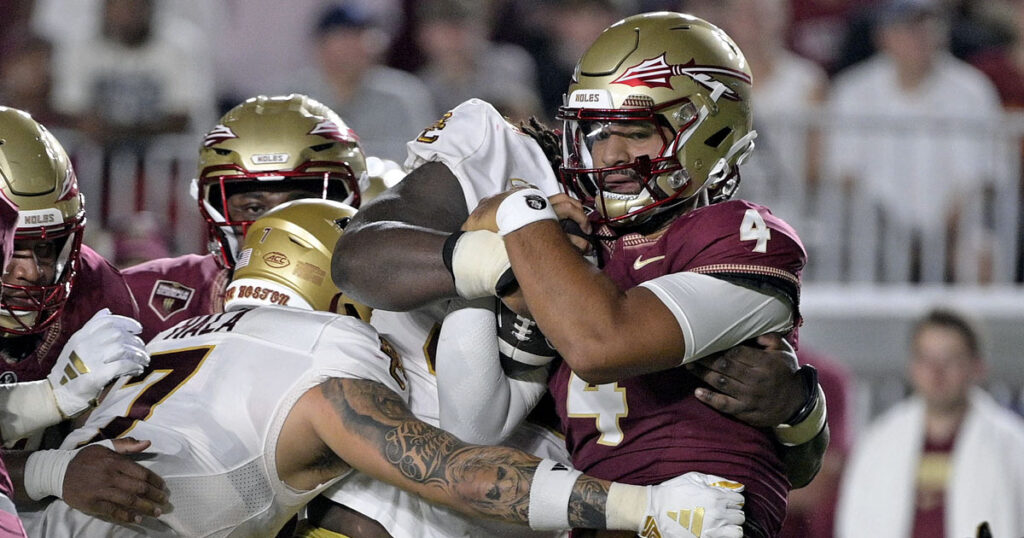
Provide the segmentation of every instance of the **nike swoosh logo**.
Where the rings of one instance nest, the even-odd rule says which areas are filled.
[[[665,258],[664,254],[663,256],[657,256],[644,260],[642,258],[642,254],[636,258],[633,265],[633,269],[637,271],[650,264],[661,260]]]

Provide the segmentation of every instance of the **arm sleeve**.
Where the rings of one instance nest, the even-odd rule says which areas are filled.
[[[0,385],[0,437],[4,443],[12,443],[44,428],[61,422],[63,418],[59,410],[49,380],[45,380]]]
[[[682,364],[694,361],[710,354],[730,348],[752,338],[771,332],[786,332],[793,328],[794,310],[792,304],[780,293],[776,295],[770,294],[767,289],[753,289],[726,281],[716,277],[690,272],[681,272],[662,276],[640,284],[653,292],[672,313],[678,322],[684,337],[686,347]]]
[[[546,390],[547,367],[537,367],[516,378],[507,377],[500,365],[495,315],[491,305],[492,297],[472,302],[468,306],[450,311],[443,322],[438,341],[436,370],[440,421],[441,428],[470,443],[492,445],[503,441],[540,400]]]

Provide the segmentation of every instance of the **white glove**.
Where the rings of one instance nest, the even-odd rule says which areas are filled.
[[[51,385],[59,409],[65,417],[75,416],[88,408],[108,383],[122,375],[136,375],[143,372],[150,359],[142,341],[138,336],[142,328],[139,322],[131,318],[111,314],[108,308],[99,311],[68,340],[47,378]]]
[[[744,499],[742,493],[744,485],[717,476],[695,472],[690,472],[658,485],[647,487],[648,498],[646,516],[637,531],[640,537],[719,538],[742,538],[743,532],[741,525],[746,521],[743,511]]]

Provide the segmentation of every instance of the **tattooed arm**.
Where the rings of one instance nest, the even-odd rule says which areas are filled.
[[[660,507],[704,509],[704,537],[740,535],[742,497],[731,484],[710,485],[725,480],[714,476],[707,480],[686,475],[659,487],[627,486],[593,478],[511,448],[469,445],[444,431],[424,423],[411,414],[399,396],[379,383],[356,379],[331,379],[306,393],[291,411],[281,436],[288,445],[279,445],[278,455],[286,453],[282,446],[309,448],[320,444],[349,466],[415,494],[473,516],[529,524],[535,528],[604,528],[635,531],[647,523],[659,527],[664,536],[692,536],[688,530],[671,520]],[[293,486],[301,485],[289,480],[287,468],[280,475]],[[675,482],[686,477],[690,482]]]

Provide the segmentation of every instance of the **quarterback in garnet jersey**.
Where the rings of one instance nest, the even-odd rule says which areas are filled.
[[[782,524],[789,487],[771,432],[739,422],[710,408],[691,395],[701,381],[682,367],[625,379],[612,385],[590,385],[574,375],[567,364],[562,361],[548,382],[575,467],[605,478],[645,484],[659,483],[692,469],[728,477],[746,485],[746,510],[753,521],[768,523],[772,529]],[[739,199],[699,208],[677,218],[662,236],[650,241],[637,234],[628,234],[604,245],[605,259],[604,272],[623,291],[666,274],[690,271],[777,290],[797,305],[799,278],[805,259],[804,249],[795,231],[764,208]],[[757,252],[757,239],[740,240],[741,223],[759,217],[770,237],[767,252]],[[595,416],[590,408],[615,414],[609,419]]]
[[[763,392],[757,402],[771,409],[759,415],[736,413],[730,387],[765,364],[722,352],[749,340],[773,341],[767,334],[785,335],[794,345],[799,324],[799,278],[807,257],[794,230],[761,206],[731,199],[739,183],[739,166],[754,147],[750,104],[751,74],[742,53],[723,31],[697,17],[663,11],[628,17],[606,29],[579,61],[559,116],[563,121],[561,179],[575,199],[531,189],[514,190],[482,202],[462,227],[470,233],[498,233],[520,289],[504,296],[506,305],[529,313],[564,361],[549,381],[575,465],[602,477],[649,485],[694,469],[717,473],[747,485],[745,535],[761,538],[779,535],[789,488],[805,486],[818,470],[828,439],[824,399],[813,368],[799,367],[794,357],[773,389]],[[597,228],[599,272],[580,255],[558,221],[569,217],[586,233]]]

